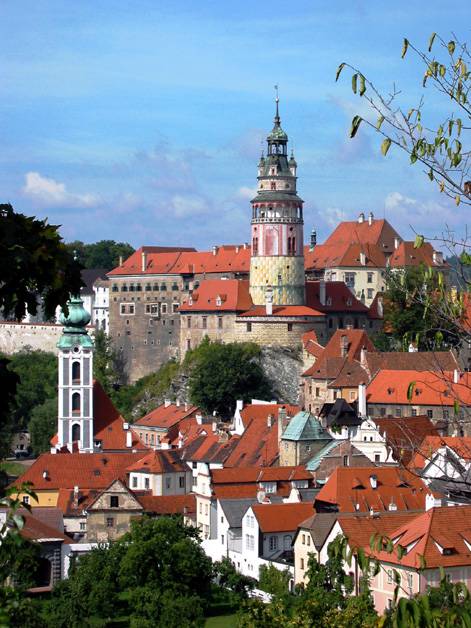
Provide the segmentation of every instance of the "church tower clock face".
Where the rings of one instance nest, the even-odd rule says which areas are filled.
[[[250,292],[255,305],[265,305],[267,288],[271,290],[270,297],[275,305],[302,305],[305,301],[305,288],[303,236],[303,201],[297,194],[297,164],[293,154],[288,158],[288,136],[282,128],[279,112],[279,99],[277,93],[274,126],[267,138],[266,156],[262,153],[258,166],[258,189],[256,197],[252,201],[252,237],[250,283]]]

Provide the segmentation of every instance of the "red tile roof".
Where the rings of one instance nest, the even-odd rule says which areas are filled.
[[[455,437],[432,435],[427,435],[422,441],[416,449],[415,454],[410,461],[409,466],[412,469],[422,469],[429,463],[435,452],[444,447],[451,449],[461,458],[467,461],[471,461],[471,437]]]
[[[15,485],[19,485],[23,482],[32,482],[36,491],[57,490],[61,488],[72,489],[77,485],[80,490],[105,489],[116,479],[125,480],[127,467],[143,458],[143,451],[135,453],[124,452],[116,453],[107,452],[90,454],[82,453],[61,453],[53,454],[47,453],[41,454],[25,472],[16,480]]]
[[[143,472],[157,474],[184,472],[190,471],[188,465],[181,460],[180,453],[176,450],[155,450],[146,454],[143,458],[127,467],[127,472]]]
[[[437,428],[427,416],[423,416],[375,418],[374,422],[378,428],[379,432],[385,437],[387,446],[392,450],[395,460],[407,465],[416,451],[419,449],[424,439],[428,436],[438,436]]]
[[[337,378],[347,362],[353,369],[353,360],[360,360],[362,347],[371,352],[375,352],[376,350],[371,340],[365,331],[357,329],[336,330],[336,331],[327,344],[316,362],[308,369],[302,375],[317,378]],[[343,347],[346,349],[346,355],[342,357]],[[357,366],[361,368],[359,362]]]
[[[46,524],[39,519],[34,514],[34,508],[32,513],[22,509],[18,512],[24,517],[24,526],[21,530],[21,535],[30,540],[39,542],[53,539],[58,540],[66,544],[70,544],[74,542],[61,531]]]
[[[433,508],[424,513],[418,515],[391,531],[389,535],[394,544],[394,551],[390,553],[385,551],[372,552],[368,544],[365,548],[366,552],[384,562],[416,568],[420,568],[424,559],[426,569],[447,568],[459,566],[471,566],[471,527],[470,523],[471,511],[471,506],[448,507]],[[397,548],[399,544],[408,550],[400,560],[397,555]]]
[[[408,266],[418,266],[421,264],[428,266],[439,268],[444,268],[448,267],[448,263],[444,262],[441,254],[434,258],[434,251],[433,247],[430,243],[426,242],[420,248],[415,248],[413,241],[403,241],[393,253],[390,257],[389,262],[390,267],[394,268],[398,267],[402,268]]]
[[[91,504],[102,491],[102,489],[96,489],[92,490],[84,489],[79,489],[76,499],[74,489],[68,488],[60,488],[57,503],[57,508],[59,508],[65,516],[83,516],[83,511],[87,509],[88,505]]]
[[[285,503],[281,504],[256,504],[251,507],[257,520],[262,533],[289,532],[294,532],[302,521],[313,514],[313,507],[312,503]]]
[[[399,404],[415,406],[422,405],[453,406],[456,401],[465,406],[471,405],[471,373],[464,373],[460,375],[459,383],[453,383],[453,373],[445,372],[390,370],[379,371],[367,388],[367,403]],[[408,394],[409,384],[415,383],[412,397],[409,401]]]
[[[178,406],[174,403],[168,404],[170,405],[163,404],[154,409],[147,414],[136,421],[133,425],[145,427],[152,427],[164,429],[167,429],[177,424],[184,419],[190,417],[195,416],[199,409],[197,406],[186,405],[186,410],[184,404]]]
[[[339,224],[327,239],[324,244],[329,245],[335,245],[347,243],[377,244],[384,250],[394,250],[394,238],[399,237],[399,235],[386,219],[373,219],[371,226],[367,218],[361,223],[357,221],[344,221]]]
[[[196,497],[194,494],[163,496],[144,495],[136,494],[134,495],[143,507],[144,512],[154,515],[163,515],[184,514],[189,516],[196,513]]]
[[[154,247],[142,247],[133,254],[120,266],[112,270],[108,275],[111,277],[131,275],[178,274],[194,274],[230,272],[237,273],[248,273],[250,268],[250,248],[243,245],[225,245],[216,248],[214,252],[200,252],[190,248],[171,248],[169,252],[153,251]],[[142,251],[147,254],[145,272],[142,271]]]
[[[268,416],[271,415],[276,423],[280,409],[284,408],[286,411],[287,417],[292,417],[300,411],[300,406],[296,405],[272,403],[262,404],[258,404],[254,403],[245,405],[241,412],[242,421],[245,427],[253,420],[259,420],[267,422]]]
[[[257,494],[261,489],[261,482],[276,482],[276,493],[272,494],[281,497],[288,497],[292,488],[292,482],[296,480],[308,480],[310,485],[313,480],[312,474],[306,471],[305,467],[272,467],[260,469],[252,468],[238,468],[231,469],[225,468],[211,471],[212,480],[211,484],[213,493],[218,499],[225,499],[256,498]],[[271,497],[272,493],[267,493],[267,498]]]
[[[392,501],[399,510],[420,510],[425,508],[425,497],[430,492],[422,480],[412,473],[397,467],[372,467],[340,467],[336,468],[317,496],[315,502],[316,510],[323,510],[325,505],[336,506],[339,512],[367,512],[371,510],[378,511],[387,511]],[[377,487],[373,489],[371,481],[372,475],[377,477]]]
[[[330,312],[342,312],[347,313],[352,312],[368,314],[369,310],[362,302],[355,297],[345,283],[340,281],[333,281],[325,282],[326,296],[325,305],[320,302],[320,281],[307,281],[305,285],[306,291],[306,305],[309,307],[326,314]]]
[[[272,309],[272,316],[275,317],[300,318],[323,317],[323,313],[310,307],[299,305],[274,305]],[[265,306],[253,306],[250,310],[239,315],[241,317],[263,317],[267,316]]]
[[[324,349],[324,348],[318,341],[316,332],[313,330],[303,333],[302,339],[303,347],[305,351],[316,358],[320,357]]]
[[[194,290],[190,297],[183,302],[178,311],[185,313],[196,312],[242,312],[251,308],[253,304],[249,290],[249,281],[245,280],[230,279],[224,280],[209,279],[201,282],[197,290]]]
[[[366,355],[366,365],[372,376],[382,369],[412,371],[434,371],[438,372],[447,371],[452,371],[460,368],[455,354],[451,351],[441,351],[421,352],[417,351],[411,352],[386,352],[368,351]]]
[[[338,517],[338,522],[344,535],[348,538],[349,546],[353,549],[363,548],[369,544],[371,537],[375,534],[388,535],[398,527],[412,520],[418,515],[417,511],[408,512],[400,511],[394,511],[392,512],[382,512],[373,517],[366,513],[354,514],[343,514]]]

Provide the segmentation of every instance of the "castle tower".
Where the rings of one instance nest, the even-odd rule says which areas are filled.
[[[297,178],[296,173],[297,165],[292,152],[289,160],[287,153],[288,136],[281,127],[279,112],[279,99],[277,94],[276,101],[276,111],[273,130],[267,138],[267,157],[262,154],[258,167],[258,188],[257,195],[252,201],[252,218],[251,222],[252,242],[250,274],[250,292],[254,304],[261,305],[266,303],[265,292],[272,289],[274,305],[302,305],[305,301],[305,285],[303,239],[303,201],[297,195],[296,184]]]
[[[61,314],[60,320],[64,327],[62,335],[58,343],[58,371],[59,375],[58,388],[58,449],[66,446],[71,452],[75,445],[80,452],[93,453],[93,342],[86,330],[86,326],[90,321],[90,314],[83,308],[83,302],[80,297],[72,297],[68,303],[68,315]]]

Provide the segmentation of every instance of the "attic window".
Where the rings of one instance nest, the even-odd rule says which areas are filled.
[[[394,391],[394,388],[389,387],[387,390],[387,392],[390,396]]]
[[[222,301],[220,296],[218,295],[216,298],[216,306],[220,306],[222,305]]]
[[[98,469],[94,469],[93,473],[95,477],[96,476],[100,476],[101,475],[101,471]]]

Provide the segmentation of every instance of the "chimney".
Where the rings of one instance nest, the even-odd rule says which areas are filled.
[[[367,350],[365,346],[362,346],[361,350],[360,351],[360,365],[364,368],[366,368],[367,362]]]
[[[243,246],[244,250],[246,250],[249,246],[249,245],[246,241]]]
[[[427,511],[433,508],[442,506],[442,500],[435,497],[431,493],[426,495],[425,506],[425,510]]]
[[[365,216],[363,212],[362,211],[359,215],[358,219],[358,223],[361,224],[364,222],[365,218]]]
[[[186,413],[189,409],[189,405],[186,401],[184,404],[184,409]]]
[[[203,421],[203,417],[202,417],[201,413],[197,413],[195,417],[198,425],[202,425]]]
[[[122,266],[123,264],[123,257],[121,254],[119,257],[119,266]]]
[[[321,305],[324,306],[326,305],[326,284],[324,279],[319,280],[319,300]]]
[[[272,427],[273,423],[273,416],[270,412],[267,417],[267,427],[270,428]]]
[[[74,508],[78,509],[79,493],[79,488],[76,484],[74,487],[74,496],[73,498]]]
[[[340,339],[340,353],[342,358],[346,358],[348,351],[348,339],[346,335],[342,335]]]
[[[144,273],[147,267],[147,253],[144,251],[142,251],[141,256],[141,269]]]
[[[454,369],[453,374],[453,382],[454,384],[458,384],[460,380],[460,373],[458,369]]]
[[[126,433],[126,447],[128,448],[132,448],[133,442],[132,444],[133,438],[132,431],[130,430],[129,429]]]
[[[311,233],[310,242],[310,251],[313,251],[317,243],[317,235],[315,230],[313,229]]]
[[[377,308],[378,316],[383,319],[384,313],[383,300],[382,296],[379,296],[377,302]]]
[[[392,497],[391,500],[391,501],[388,507],[388,510],[391,511],[397,511],[397,505],[394,501]]]
[[[394,249],[397,250],[401,242],[400,238],[399,237],[395,237],[394,240]]]
[[[265,297],[266,315],[268,316],[272,316],[273,312],[273,290],[270,286],[266,288],[265,293]]]
[[[365,252],[361,251],[360,254],[360,264],[363,266],[365,266],[367,261]]]
[[[213,246],[212,248],[212,252],[213,256],[216,256],[218,252],[218,246]]]
[[[279,410],[278,415],[278,440],[280,443],[282,436],[283,432],[285,428],[286,419],[287,419],[286,409],[285,409],[283,405]]]
[[[164,407],[166,408],[170,406],[171,405],[171,401],[169,399],[165,399],[164,402]]]
[[[412,353],[413,352],[418,352],[418,350],[417,346],[413,343],[411,342],[408,347],[408,352]]]
[[[217,432],[217,423],[218,422],[214,421],[212,423],[212,432],[215,433]]]
[[[362,382],[358,387],[358,415],[361,417],[367,417],[366,394],[366,385]]]
[[[239,252],[239,246],[236,246],[235,249],[236,254],[240,253]]]
[[[374,216],[372,212],[370,211],[368,218],[369,227],[370,226],[371,226],[373,222],[374,218]]]
[[[373,489],[377,489],[377,477],[375,474],[371,474],[369,478],[371,487]]]
[[[180,401],[177,397],[176,402],[176,407],[180,407]]]

